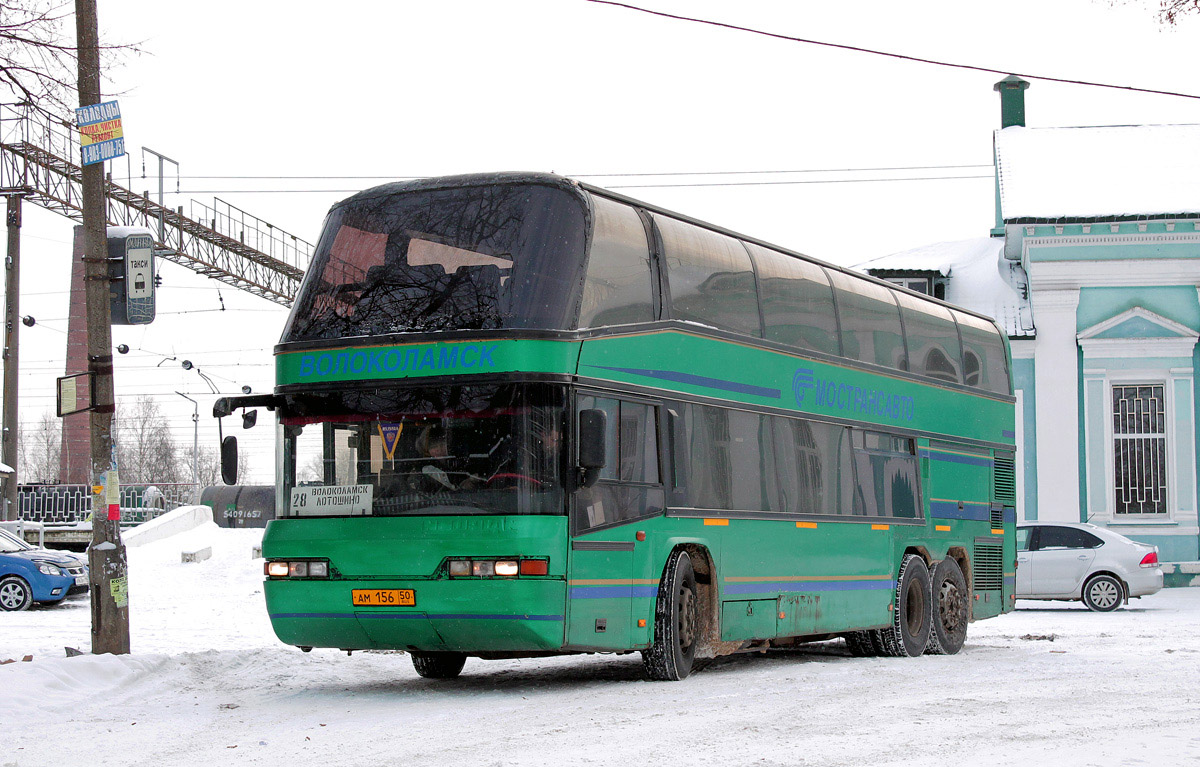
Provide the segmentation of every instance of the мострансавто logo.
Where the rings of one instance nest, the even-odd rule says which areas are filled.
[[[916,401],[913,397],[894,394],[882,389],[866,388],[817,377],[812,369],[798,368],[793,375],[792,387],[798,407],[803,404],[811,392],[816,407],[847,411],[863,416],[889,419],[897,421],[913,421]]]

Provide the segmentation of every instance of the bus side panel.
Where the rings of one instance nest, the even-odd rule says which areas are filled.
[[[837,632],[888,625],[895,583],[891,559],[891,538],[887,526],[865,522],[730,519],[723,537],[723,566],[720,573],[722,608],[721,639],[731,641]],[[765,621],[774,625],[766,638]],[[763,615],[767,606],[773,606],[769,619]]]
[[[993,461],[990,451],[943,442],[934,441],[920,448],[922,471],[928,468],[928,480],[925,487],[928,511],[933,528],[932,537],[940,539],[944,536],[965,550],[969,558],[969,572],[965,574],[972,592],[972,618],[981,619],[999,614],[1003,608],[1003,564],[1006,539],[1002,510],[992,504]]]

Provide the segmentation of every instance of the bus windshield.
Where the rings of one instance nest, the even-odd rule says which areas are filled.
[[[314,257],[282,339],[286,342],[406,332],[519,328],[570,329],[575,325],[576,291],[584,259],[586,220],[583,198],[562,188],[526,183],[499,183],[448,188],[423,188],[419,183],[388,185],[362,193],[336,205],[327,218]]]
[[[356,390],[289,398],[289,406],[280,419],[280,449],[281,511],[284,516],[385,516],[439,514],[565,514],[563,485],[565,388],[538,384],[504,384]]]

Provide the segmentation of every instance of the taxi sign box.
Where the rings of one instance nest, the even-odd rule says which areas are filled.
[[[153,237],[148,233],[139,232],[129,233],[118,230],[110,230],[108,238],[108,274],[110,281],[110,302],[111,322],[115,325],[138,325],[151,323],[156,315],[154,270]]]
[[[291,490],[290,505],[291,513],[297,516],[364,516],[369,514],[372,505],[374,485],[368,484],[360,485],[332,486],[320,485],[295,487]]]

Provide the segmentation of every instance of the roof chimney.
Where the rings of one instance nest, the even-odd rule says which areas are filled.
[[[1030,87],[1030,83],[1015,75],[1011,75],[993,85],[994,89],[1001,94],[1001,129],[1016,126],[1025,127],[1025,108],[1023,91]]]

